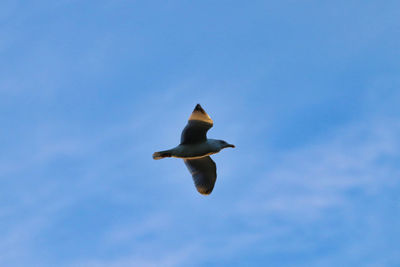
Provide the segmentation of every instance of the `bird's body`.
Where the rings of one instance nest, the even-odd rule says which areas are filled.
[[[156,159],[160,159],[166,157],[170,157],[186,159],[195,159],[200,158],[214,154],[218,153],[222,149],[219,143],[219,140],[212,139],[208,139],[204,142],[193,144],[181,144],[172,149],[155,153],[161,153],[160,157],[156,156],[152,158]],[[161,155],[165,155],[167,156],[162,157]]]
[[[216,166],[213,160],[208,156],[217,153],[224,148],[235,146],[222,140],[208,139],[206,135],[208,130],[213,126],[213,122],[206,112],[202,108],[199,104],[197,104],[189,119],[188,123],[182,132],[181,137],[181,143],[177,146],[168,150],[156,152],[153,155],[153,159],[160,159],[168,157],[182,158],[191,173],[198,191],[202,194],[209,194],[212,192],[216,179]]]

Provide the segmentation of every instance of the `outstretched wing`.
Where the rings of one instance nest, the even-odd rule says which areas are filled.
[[[181,144],[192,144],[199,143],[203,142],[207,140],[207,135],[206,137],[207,132],[213,125],[213,121],[199,104],[197,104],[190,117],[188,123],[182,132],[181,137]]]
[[[188,159],[184,161],[188,169],[191,173],[197,190],[200,194],[207,195],[211,194],[215,184],[217,175],[216,172],[216,164],[209,156],[197,159]]]

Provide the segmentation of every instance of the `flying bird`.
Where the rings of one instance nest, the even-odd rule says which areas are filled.
[[[182,158],[193,178],[197,190],[200,194],[209,195],[213,190],[216,180],[216,163],[211,159],[210,155],[215,154],[225,148],[230,147],[234,148],[235,146],[222,140],[210,139],[207,138],[207,132],[213,125],[213,121],[200,105],[201,104],[197,104],[189,118],[188,122],[181,134],[181,143],[174,148],[168,150],[156,152],[153,155],[153,159],[157,160],[168,157]]]

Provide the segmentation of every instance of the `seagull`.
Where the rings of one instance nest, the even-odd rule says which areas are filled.
[[[207,195],[211,194],[215,184],[217,175],[215,162],[211,159],[210,155],[215,154],[225,148],[231,147],[234,148],[235,146],[226,142],[227,141],[212,139],[207,139],[207,132],[213,125],[213,121],[200,105],[201,104],[197,104],[189,118],[188,122],[181,134],[181,143],[174,148],[168,150],[155,152],[152,158],[156,160],[169,157],[182,158],[184,162],[191,174],[197,190],[200,194]]]

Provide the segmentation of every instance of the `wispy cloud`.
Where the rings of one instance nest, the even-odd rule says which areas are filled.
[[[149,265],[185,266],[190,265],[199,266],[210,262],[228,262],[236,258],[245,257],[249,254],[248,247],[258,247],[256,253],[278,253],[282,254],[301,253],[306,254],[317,249],[317,242],[306,235],[316,223],[320,229],[311,235],[316,239],[326,239],[333,235],[357,226],[352,217],[366,218],[359,226],[374,235],[374,216],[379,216],[380,205],[365,209],[358,209],[359,202],[378,198],[390,188],[399,187],[398,176],[400,172],[394,161],[399,159],[399,145],[397,137],[400,131],[400,125],[395,121],[366,121],[340,129],[320,143],[279,154],[279,164],[271,169],[260,169],[253,175],[253,179],[242,181],[250,184],[241,194],[230,199],[232,205],[226,206],[221,214],[218,209],[207,210],[211,221],[220,232],[216,236],[211,225],[204,221],[204,225],[208,230],[200,228],[204,236],[194,236],[186,240],[176,236],[171,243],[162,240],[144,241],[143,237],[150,233],[160,236],[177,234],[175,227],[184,231],[196,231],[184,226],[185,222],[190,224],[198,217],[187,213],[184,221],[179,221],[177,206],[172,204],[167,214],[151,216],[140,224],[134,222],[121,226],[116,225],[115,229],[105,234],[105,240],[116,245],[129,244],[146,254],[150,251],[156,255],[172,255],[173,260],[167,256],[146,262],[144,256],[131,252],[134,256],[122,256],[115,259],[89,262],[99,266],[128,266],[133,263]],[[346,250],[356,250],[361,246],[360,242],[370,242],[368,236],[358,243],[351,235],[349,244],[335,244],[329,256],[324,254],[318,255],[306,262],[312,265],[330,260],[339,263]],[[390,247],[390,237],[391,225],[382,233],[381,244],[386,248]],[[386,261],[377,253],[370,262],[392,262],[398,258],[394,254]],[[244,226],[234,234],[230,229],[232,224],[240,223]],[[366,257],[370,249],[357,251],[354,257]],[[344,219],[337,224],[337,229],[330,229],[338,216]],[[231,179],[243,179],[233,173]],[[396,201],[391,194],[387,202]],[[198,212],[203,212],[206,207],[202,207]],[[351,260],[353,255],[347,255]],[[175,230],[169,234],[171,228]]]
[[[400,261],[398,253],[399,226],[400,127],[398,113],[399,88],[397,53],[398,5],[395,0],[382,9],[373,3],[362,7],[356,2],[343,1],[319,5],[298,3],[290,7],[285,3],[233,3],[228,11],[225,4],[216,4],[211,10],[208,4],[184,5],[178,2],[153,4],[122,1],[101,1],[95,4],[72,0],[28,4],[9,1],[0,4],[0,54],[0,122],[1,126],[0,185],[0,266],[224,266],[246,265],[296,266],[397,266]],[[196,103],[202,103],[216,124],[209,133],[211,138],[224,138],[237,145],[236,149],[213,156],[218,165],[218,179],[214,193],[206,198],[197,194],[190,176],[181,160],[152,161],[151,155],[154,151],[176,145],[189,114]]]
[[[350,190],[361,190],[367,194],[373,194],[397,183],[396,175],[400,172],[394,161],[399,159],[399,141],[397,137],[400,131],[400,124],[395,120],[358,123],[338,130],[323,142],[291,151],[282,155],[277,155],[280,159],[278,165],[269,170],[265,170],[262,174],[262,179],[258,179],[249,191],[253,192],[242,204],[244,210],[250,212],[254,209],[258,212],[262,210],[284,214],[289,214],[293,211],[304,215],[309,212],[316,214],[332,206],[346,205],[348,200],[346,196]]]

